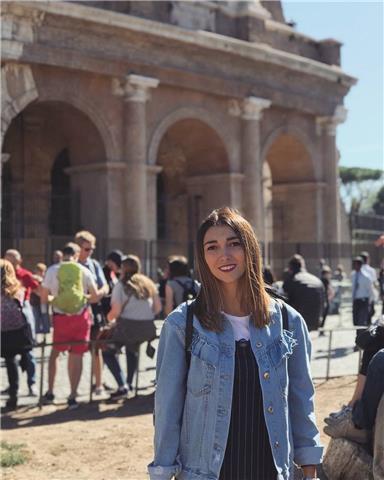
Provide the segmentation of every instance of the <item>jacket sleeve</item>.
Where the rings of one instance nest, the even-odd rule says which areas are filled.
[[[178,456],[182,419],[186,392],[186,380],[187,370],[185,356],[184,341],[184,315],[180,310],[176,310],[167,319],[163,327],[160,338],[158,351],[156,375],[157,384],[155,398],[154,424],[155,428],[154,451],[154,461],[147,467],[151,480],[161,480],[170,479],[180,471],[181,467]]]
[[[320,444],[320,436],[316,424],[314,409],[314,389],[311,377],[310,370],[311,343],[306,325],[302,317],[293,309],[288,306],[289,318],[289,328],[297,342],[292,354],[288,362],[289,384],[289,412],[293,438],[294,460],[298,465],[315,465],[320,463],[322,458],[323,448]]]

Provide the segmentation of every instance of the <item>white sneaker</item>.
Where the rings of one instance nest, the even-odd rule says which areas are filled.
[[[341,421],[346,417],[350,415],[350,412],[352,412],[352,407],[345,405],[343,405],[341,409],[339,411],[335,412],[331,412],[328,417],[327,416],[324,420],[328,425],[337,423]]]

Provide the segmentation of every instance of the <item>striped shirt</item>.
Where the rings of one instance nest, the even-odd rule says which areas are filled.
[[[274,463],[264,416],[262,393],[260,384],[258,367],[250,345],[249,341],[242,340],[236,342],[235,363],[235,372],[233,390],[233,395],[229,433],[224,459],[220,474],[220,480],[276,480],[277,472]]]

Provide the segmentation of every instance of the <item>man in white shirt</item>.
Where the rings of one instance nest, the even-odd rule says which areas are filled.
[[[363,261],[362,257],[356,257],[353,259],[352,288],[353,314],[353,324],[357,326],[369,326],[369,302],[373,295],[373,284],[371,278],[365,274],[362,270]]]
[[[78,404],[76,400],[77,390],[81,375],[83,355],[88,349],[88,342],[90,337],[91,319],[89,308],[89,302],[98,301],[102,294],[98,291],[91,272],[77,262],[80,250],[79,246],[73,243],[68,243],[63,250],[63,259],[61,263],[52,265],[47,271],[41,286],[41,308],[43,315],[48,315],[48,302],[49,296],[53,296],[53,341],[54,345],[51,351],[49,362],[49,368],[48,389],[43,400],[45,404],[53,403],[54,397],[53,390],[57,367],[57,360],[61,351],[69,351],[68,360],[68,369],[71,391],[68,401],[68,409],[77,408]],[[73,345],[69,344],[72,342],[83,342]]]
[[[370,254],[366,251],[362,251],[360,254],[363,260],[363,264],[361,269],[363,273],[364,273],[371,279],[373,286],[373,294],[371,299],[370,297],[370,320],[374,316],[375,310],[374,308],[376,299],[378,298],[378,292],[377,288],[378,284],[378,280],[376,271],[370,264]]]

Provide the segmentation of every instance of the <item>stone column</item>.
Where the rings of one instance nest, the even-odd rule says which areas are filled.
[[[340,202],[338,166],[338,154],[336,144],[336,128],[338,124],[343,123],[346,119],[347,110],[341,105],[336,107],[334,115],[330,117],[317,117],[317,132],[321,139],[322,152],[324,172],[324,180],[326,184],[325,192],[324,213],[324,225],[326,229],[326,233],[325,237],[329,243],[341,243],[341,225]]]
[[[114,79],[113,86],[114,93],[123,97],[124,101],[123,121],[124,155],[124,160],[127,166],[125,181],[126,206],[125,231],[126,237],[133,239],[147,239],[147,232],[147,172],[146,157],[147,147],[146,124],[146,103],[150,97],[149,92],[150,88],[156,88],[159,83],[157,79],[130,74],[126,76],[124,80]]]
[[[244,179],[243,186],[243,210],[246,217],[250,222],[254,228],[259,239],[263,242],[265,233],[264,216],[263,179],[263,170],[261,154],[260,127],[263,110],[270,107],[271,101],[266,99],[254,97],[249,97],[240,102],[236,101],[232,101],[230,105],[230,114],[242,117],[242,159]]]

